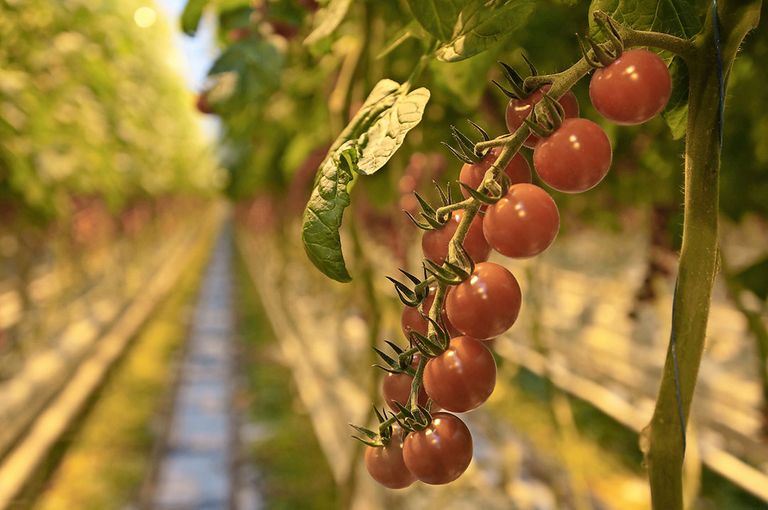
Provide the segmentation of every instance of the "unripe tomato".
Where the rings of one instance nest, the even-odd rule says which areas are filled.
[[[385,487],[392,489],[401,489],[410,486],[416,479],[414,475],[409,471],[404,462],[403,454],[402,431],[399,427],[394,426],[389,444],[382,447],[377,447],[367,446],[364,457],[366,468],[372,478]]]
[[[559,214],[557,206],[551,196],[537,185],[521,183],[511,186],[506,196],[488,208],[483,224],[484,234],[490,246],[503,255],[515,258],[524,258],[531,257],[540,253],[550,246],[556,237],[559,229]]]
[[[433,414],[433,420],[426,429],[408,434],[403,445],[403,459],[408,470],[419,480],[427,484],[436,485],[447,484],[457,479],[467,468],[471,462],[473,451],[472,438],[468,428],[459,418],[451,414],[441,412]]]
[[[463,210],[456,210],[443,228],[436,230],[431,230],[424,233],[422,239],[422,247],[425,257],[438,264],[443,264],[448,254],[449,244],[464,214]],[[473,219],[463,243],[465,249],[474,262],[486,261],[490,253],[490,249],[483,235],[482,228],[482,216],[478,213]]]
[[[665,108],[671,95],[672,85],[670,74],[666,64],[656,53],[643,49],[635,49],[624,52],[612,63],[604,68],[596,70],[590,82],[589,92],[592,104],[603,117],[618,124],[633,125],[648,121]]]
[[[442,408],[454,412],[465,412],[476,408],[487,400],[493,391],[496,380],[496,365],[492,354],[482,342],[466,336],[459,336],[451,339],[448,349],[439,356],[429,360],[424,368],[423,386],[431,399]]]
[[[459,181],[475,189],[481,184],[486,172],[497,158],[502,149],[494,148],[478,163],[472,164],[467,163],[463,165],[460,172]],[[532,175],[530,166],[522,154],[517,153],[507,165],[505,171],[510,180],[511,184],[532,182]],[[469,198],[469,193],[463,188],[460,190],[465,198]]]
[[[387,372],[382,381],[382,391],[383,397],[390,409],[397,412],[397,408],[393,402],[398,402],[402,405],[407,407],[410,394],[413,377],[405,373],[394,374]],[[423,385],[419,389],[418,404],[424,406],[426,405],[428,398]]]
[[[476,265],[474,271],[467,280],[456,286],[448,295],[446,302],[447,315],[452,324],[464,334],[477,339],[489,339],[499,335],[509,329],[515,322],[519,313],[522,297],[519,285],[514,276],[505,268],[492,262],[484,262]]]
[[[547,184],[557,190],[568,193],[576,193],[586,191],[597,185],[609,171],[612,159],[611,145],[607,136],[600,126],[587,119],[578,118],[564,120],[562,125],[548,137],[541,140],[536,147],[533,157],[534,167],[540,178]]]
[[[422,316],[417,307],[411,307],[405,306],[401,316],[401,325],[404,336],[408,339],[410,331],[415,331],[426,337],[428,330],[428,321]],[[428,313],[434,301],[434,295],[435,289],[433,288],[425,299],[422,305],[424,312]],[[444,306],[442,316],[446,328],[447,328],[449,335],[454,336],[459,333],[453,326],[447,318]]]
[[[544,92],[548,91],[552,86],[548,84],[530,94],[528,97],[520,99],[511,99],[508,104],[506,111],[506,124],[510,133],[515,132],[523,123],[538,102],[542,100]],[[569,90],[558,101],[562,106],[565,114],[565,118],[571,118],[578,117],[579,113],[579,107],[578,102],[574,94]],[[539,140],[539,138],[531,133],[524,143],[525,147],[534,148]]]

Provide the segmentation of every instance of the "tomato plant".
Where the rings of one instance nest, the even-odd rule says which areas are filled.
[[[422,239],[422,249],[425,257],[438,264],[442,264],[448,255],[449,245],[463,216],[463,211],[458,210],[453,212],[445,225],[441,228],[424,232]],[[482,261],[486,260],[490,253],[490,248],[483,234],[483,219],[481,215],[476,215],[472,222],[464,240],[463,245],[473,260]]]

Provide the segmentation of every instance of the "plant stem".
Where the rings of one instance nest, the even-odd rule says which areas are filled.
[[[671,336],[676,342],[670,342],[655,410],[649,425],[643,433],[647,440],[646,461],[648,468],[654,510],[683,510],[682,468],[684,455],[685,431],[704,345],[712,287],[717,269],[718,253],[718,196],[720,157],[720,122],[718,65],[715,55],[711,11],[705,22],[705,29],[693,40],[695,51],[689,61],[689,106],[685,154],[685,191],[683,235],[677,282],[674,297]],[[719,13],[722,37],[722,66],[726,79],[741,40],[758,21],[760,0],[751,2],[752,8],[728,8],[723,0]],[[745,23],[744,16],[752,18]]]

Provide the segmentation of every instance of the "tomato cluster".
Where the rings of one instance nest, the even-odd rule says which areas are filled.
[[[447,287],[444,306],[430,328],[428,314],[434,303],[436,288],[430,288],[422,296],[413,291],[404,309],[401,320],[404,335],[411,340],[411,351],[396,350],[400,357],[384,379],[382,389],[385,402],[395,415],[391,418],[411,416],[405,431],[397,424],[381,438],[383,446],[371,443],[365,455],[366,465],[372,477],[387,488],[405,488],[417,480],[430,484],[446,484],[458,478],[469,466],[472,456],[472,436],[461,419],[445,411],[461,413],[473,410],[485,402],[495,390],[496,362],[485,342],[506,332],[517,320],[522,300],[521,288],[513,274],[503,266],[487,260],[492,250],[511,258],[530,258],[543,252],[555,241],[561,223],[556,203],[544,189],[532,183],[531,167],[521,154],[514,155],[499,178],[488,172],[500,154],[495,148],[484,155],[466,159],[459,176],[465,200],[474,195],[465,188],[488,192],[487,203],[479,207],[459,247],[449,249],[466,210],[450,207],[450,218],[438,218],[436,210],[421,241],[426,266],[452,269],[459,277],[455,280],[435,278]],[[579,106],[574,95],[568,90],[550,110],[549,118],[537,125],[542,128],[525,140],[524,145],[533,149],[532,162],[539,179],[552,188],[569,194],[590,190],[605,177],[611,165],[612,151],[609,139],[598,124],[579,117]],[[671,94],[671,81],[665,64],[657,55],[646,50],[630,50],[595,72],[590,85],[590,98],[597,111],[607,119],[619,124],[639,124],[652,118],[664,108]],[[512,133],[533,117],[534,105],[543,100],[551,85],[546,85],[525,97],[512,97],[506,111],[507,126]],[[491,176],[501,192],[491,197]],[[472,260],[449,260],[449,251]],[[431,343],[429,332],[442,339]],[[461,273],[454,268],[466,266]]]

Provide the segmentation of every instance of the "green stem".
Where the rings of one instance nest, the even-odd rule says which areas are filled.
[[[710,12],[705,23],[705,29],[693,40],[695,51],[689,61],[689,106],[685,154],[685,192],[683,236],[673,308],[672,337],[676,339],[676,350],[670,342],[655,410],[644,436],[647,440],[646,461],[648,468],[654,510],[683,510],[682,472],[685,430],[681,428],[688,420],[703,349],[712,289],[718,261],[718,197],[720,153],[719,108],[719,85]],[[729,8],[723,0],[720,11],[723,68],[726,79],[741,40],[758,21],[760,0],[751,2],[751,8]],[[750,18],[745,24],[744,16]]]

